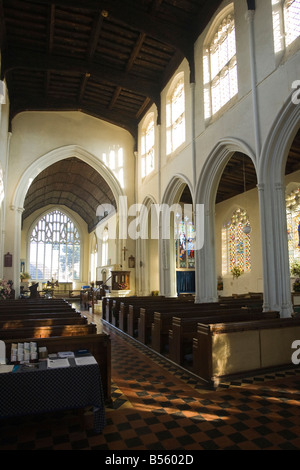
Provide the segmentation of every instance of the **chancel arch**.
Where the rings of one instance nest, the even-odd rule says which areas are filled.
[[[22,215],[26,208],[25,203],[26,197],[30,190],[31,185],[40,174],[47,173],[47,169],[59,164],[61,162],[78,162],[83,164],[99,177],[104,179],[108,189],[106,193],[103,193],[102,198],[98,200],[93,200],[93,204],[89,210],[91,215],[90,226],[89,225],[89,220],[85,220],[91,233],[97,227],[97,206],[104,203],[109,203],[114,205],[117,212],[119,201],[123,195],[123,191],[119,182],[110,170],[98,158],[79,146],[72,145],[56,149],[42,156],[32,163],[23,174],[14,193],[11,209],[15,212],[11,222],[15,225],[14,254],[14,282],[17,290],[19,287],[19,272],[21,248],[21,231]],[[46,198],[46,192],[47,188],[37,187],[40,196],[44,201],[45,204],[61,204],[55,199],[54,182],[54,186],[48,189],[52,191],[50,200]],[[81,216],[80,206],[76,207],[74,196],[66,190],[65,199],[61,203],[72,209],[68,204],[74,203],[74,210],[84,219],[84,212]],[[82,204],[81,211],[87,203],[88,193],[88,187],[83,189]],[[75,186],[80,186],[80,174],[74,170],[74,178],[76,178],[76,182]],[[65,179],[65,189],[73,177],[70,176]],[[38,210],[35,205],[32,210]]]

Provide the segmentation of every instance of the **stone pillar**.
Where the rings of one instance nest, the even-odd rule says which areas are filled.
[[[290,317],[293,310],[291,295],[288,252],[287,229],[285,203],[285,189],[282,183],[271,183],[258,185],[260,205],[263,260],[264,294],[264,310],[279,310],[282,317]]]

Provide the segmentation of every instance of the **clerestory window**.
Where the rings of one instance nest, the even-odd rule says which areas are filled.
[[[175,151],[185,140],[185,102],[184,79],[184,74],[180,73],[174,80],[167,98],[166,115],[166,127],[167,133],[166,137],[167,143],[167,155],[168,155]]]
[[[237,68],[236,47],[235,24],[233,11],[222,20],[209,36],[210,40],[204,49],[203,63],[204,69],[204,97],[205,119],[211,118],[215,114],[238,93],[238,81]]]
[[[154,169],[155,145],[155,133],[154,116],[152,112],[145,121],[145,124],[142,130],[141,143],[141,172],[142,178],[144,178],[151,173]]]
[[[300,0],[272,0],[273,31],[274,37],[274,48],[276,54],[289,48],[300,35]]]

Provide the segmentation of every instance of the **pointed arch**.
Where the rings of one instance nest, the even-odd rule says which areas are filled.
[[[224,168],[231,157],[235,152],[241,152],[249,157],[257,172],[257,168],[254,151],[243,141],[232,137],[221,139],[211,152],[206,160],[199,178],[196,190],[195,199],[195,204],[202,204],[204,207],[204,221],[203,219],[204,243],[202,249],[196,251],[196,302],[214,302],[218,300],[217,289],[216,260],[215,245],[215,202],[217,190]],[[200,222],[196,222],[196,236],[198,236],[199,226]]]
[[[264,282],[264,299],[265,309],[272,309],[279,310],[284,318],[291,315],[293,310],[291,300],[291,294],[288,253],[287,226],[285,200],[285,167],[289,150],[300,125],[300,106],[294,104],[291,95],[276,117],[263,147],[261,159],[259,163],[259,181],[258,185],[261,211],[262,243]]]
[[[163,232],[168,233],[173,237],[174,229],[174,222],[170,214],[171,214],[172,206],[178,204],[184,187],[187,185],[193,198],[192,184],[187,177],[181,174],[175,174],[166,187],[162,200],[162,207],[168,207],[169,210],[164,211],[160,211],[160,235],[159,239],[160,267],[160,293],[167,296],[177,296],[176,285],[176,267],[175,244],[171,243],[171,239],[164,236],[162,236]]]
[[[20,179],[13,196],[11,205],[15,208],[22,209],[27,191],[32,180],[42,171],[52,164],[64,159],[72,157],[76,157],[88,164],[102,176],[103,176],[109,185],[112,191],[117,204],[119,203],[119,197],[123,195],[123,191],[119,182],[111,171],[99,158],[77,145],[68,145],[53,150],[37,158],[25,171]]]

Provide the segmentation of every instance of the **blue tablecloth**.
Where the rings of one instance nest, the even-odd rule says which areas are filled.
[[[41,361],[36,368],[29,368],[23,365],[19,366],[15,372],[0,373],[0,418],[4,418],[25,415],[44,413],[62,410],[77,409],[84,408],[92,405],[94,413],[94,427],[96,432],[101,432],[105,425],[105,410],[101,379],[99,367],[97,363],[85,365],[76,365],[74,358],[68,358],[70,365],[69,367],[56,368],[53,369],[47,368],[47,361]]]

